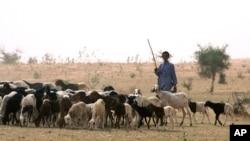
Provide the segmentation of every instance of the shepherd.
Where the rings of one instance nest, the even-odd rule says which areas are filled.
[[[174,64],[169,61],[169,59],[171,56],[169,52],[167,51],[162,52],[161,58],[162,56],[163,62],[157,68],[157,66],[153,51],[151,46],[149,40],[148,41],[149,45],[152,53],[155,65],[154,73],[155,73],[158,78],[158,84],[160,88],[162,91],[166,91],[177,92],[177,83],[178,83],[175,70]]]

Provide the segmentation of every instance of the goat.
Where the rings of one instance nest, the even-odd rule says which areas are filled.
[[[74,126],[75,125],[76,127],[76,122],[77,124],[79,120],[82,124],[83,122],[83,125],[86,125],[87,121],[87,111],[86,104],[83,102],[79,102],[74,104],[70,107],[70,108],[67,115],[64,117],[65,123],[69,125],[71,127],[72,122]]]
[[[162,91],[160,90],[158,85],[156,84],[151,90],[151,92],[156,92],[157,96],[159,97],[162,102],[164,106],[171,106],[176,109],[181,109],[183,113],[182,121],[181,121],[180,125],[182,125],[184,121],[186,114],[186,111],[187,111],[188,116],[189,114],[190,122],[190,126],[192,126],[192,121],[191,114],[188,103],[188,99],[189,99],[186,93],[182,92],[179,92],[173,93],[169,91]],[[186,110],[185,112],[185,108]]]
[[[63,91],[67,89],[75,90],[79,90],[79,85],[74,83],[65,84],[63,81],[64,80],[59,79],[55,81],[55,84],[58,88],[59,85],[61,87],[61,91],[62,89]]]
[[[172,125],[170,125],[172,130],[173,130],[174,124],[174,118],[176,118],[176,113],[175,109],[171,106],[165,106],[164,108],[163,106],[164,112],[164,116],[167,124],[167,119],[169,116],[170,120],[170,124]]]
[[[70,98],[65,96],[65,97],[62,98],[59,102],[60,110],[59,115],[59,119],[58,117],[57,123],[60,129],[61,128],[64,126],[65,126],[65,119],[64,121],[65,114],[66,116],[69,110],[72,105],[72,101],[71,103]]]
[[[135,100],[132,104],[132,108],[136,110],[137,111],[139,115],[138,127],[139,129],[142,124],[142,120],[144,119],[147,125],[148,129],[150,128],[149,124],[151,120],[152,114],[153,116],[153,111],[146,107],[142,107],[138,106],[137,100],[136,102]],[[156,124],[154,120],[154,117],[153,119],[154,125]],[[149,120],[147,120],[147,117],[149,117]]]
[[[34,111],[36,107],[36,99],[34,94],[28,94],[28,95],[22,98],[21,105],[20,118],[20,122],[21,128],[24,124],[24,123],[25,118],[27,122],[27,126],[29,126],[29,123]]]
[[[211,110],[212,108],[215,114],[215,121],[214,125],[216,125],[218,120],[219,124],[224,126],[228,118],[229,115],[231,117],[232,125],[234,120],[233,117],[233,106],[231,104],[227,103],[214,103],[210,101],[206,101],[205,104],[205,106],[207,106],[211,108]],[[224,123],[223,125],[219,119],[219,115],[223,113],[226,114],[226,118]]]
[[[44,99],[42,104],[41,107],[40,112],[38,116],[35,120],[35,126],[38,127],[39,127],[41,119],[43,123],[43,127],[45,124],[46,123],[48,127],[50,127],[49,120],[50,122],[51,114],[51,105],[49,101],[49,99]]]
[[[102,128],[104,128],[105,114],[105,103],[103,99],[98,99],[93,105],[93,107],[91,119],[89,122],[89,128],[92,129],[93,129],[99,126]]]
[[[203,122],[205,115],[206,115],[210,124],[210,120],[208,114],[207,108],[205,106],[205,102],[192,102],[189,98],[189,107],[191,111],[193,114],[192,118],[197,124],[197,121],[195,117],[195,113],[197,112],[201,112],[203,116],[201,122],[202,124]]]

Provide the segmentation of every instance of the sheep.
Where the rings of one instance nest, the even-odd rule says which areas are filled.
[[[94,103],[93,108],[91,119],[89,122],[89,129],[93,129],[98,127],[96,126],[101,126],[101,128],[104,128],[105,114],[105,103],[103,99],[99,99]]]
[[[174,118],[176,118],[176,113],[175,109],[171,106],[167,106],[163,107],[164,111],[164,115],[166,123],[167,123],[167,119],[169,116],[170,120],[170,124],[172,125],[170,125],[172,130],[173,130],[174,124]]]
[[[210,124],[210,120],[208,114],[207,108],[205,106],[205,102],[192,102],[189,98],[189,107],[191,111],[193,114],[192,118],[197,124],[197,121],[195,117],[195,113],[198,112],[202,113],[203,116],[201,122],[202,124],[203,122],[205,115],[206,115]]]
[[[87,111],[86,104],[83,102],[79,102],[74,104],[73,104],[69,110],[67,115],[64,117],[65,123],[69,125],[71,128],[71,124],[76,125],[76,122],[77,124],[79,120],[82,124],[83,121],[83,125],[85,125],[86,125],[87,121]],[[83,126],[85,127],[87,126],[85,126]]]
[[[28,94],[28,95],[22,98],[21,105],[20,118],[20,122],[21,128],[24,124],[24,121],[26,117],[27,122],[27,126],[29,126],[30,119],[32,115],[34,110],[35,110],[36,106],[36,99],[34,94]],[[28,112],[27,113],[27,114],[24,113]]]
[[[214,125],[216,125],[218,120],[219,124],[224,126],[225,125],[229,115],[231,118],[232,124],[234,123],[233,114],[233,106],[231,104],[227,103],[215,103],[208,100],[208,101],[205,102],[205,106],[207,106],[211,108],[211,110],[212,108],[215,114],[215,121]],[[224,123],[223,125],[219,119],[219,115],[223,113],[226,114],[226,118]]]
[[[182,92],[179,92],[173,93],[169,91],[162,91],[160,90],[158,85],[156,84],[151,90],[151,92],[155,92],[162,102],[164,106],[171,106],[175,109],[181,109],[183,113],[182,121],[181,121],[180,125],[182,125],[184,121],[186,114],[186,112],[187,110],[187,114],[189,115],[190,122],[190,126],[192,126],[192,121],[191,114],[188,103],[188,99],[189,99],[186,93]],[[185,108],[186,110],[185,112]]]

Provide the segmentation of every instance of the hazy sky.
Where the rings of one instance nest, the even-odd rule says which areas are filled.
[[[121,61],[126,62],[128,56],[135,56],[138,54],[140,60],[149,60],[152,58],[147,39],[149,39],[155,53],[166,50],[172,54],[172,62],[188,61],[192,60],[194,52],[198,50],[197,44],[206,45],[210,43],[215,46],[222,46],[228,43],[227,53],[233,58],[248,58],[250,51],[250,0],[150,0],[0,0],[0,48],[4,47],[6,51],[12,51],[18,47],[22,51],[24,60],[30,57],[36,57],[39,59],[46,53],[52,54],[56,58],[60,56],[65,57],[76,58],[79,51],[84,50],[85,46],[87,52],[95,52],[96,57],[102,61],[112,61],[116,62]]]

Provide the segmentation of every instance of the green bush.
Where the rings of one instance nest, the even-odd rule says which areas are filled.
[[[222,73],[219,74],[219,79],[218,83],[222,84],[226,84],[226,74]]]
[[[132,78],[135,78],[136,76],[136,74],[134,72],[130,74],[131,79]]]
[[[34,72],[33,76],[35,80],[36,79],[40,79],[41,77],[41,73],[37,72]]]

